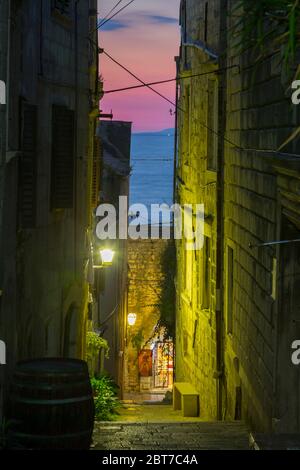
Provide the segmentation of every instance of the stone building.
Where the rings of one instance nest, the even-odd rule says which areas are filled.
[[[167,388],[172,384],[173,372],[171,368],[173,363],[173,354],[172,345],[166,342],[157,326],[160,319],[160,305],[165,273],[164,267],[162,262],[164,253],[170,241],[163,239],[138,239],[128,241],[128,315],[136,314],[136,320],[132,325],[128,320],[125,333],[126,341],[124,368],[124,392],[141,392],[156,388]],[[141,370],[142,354],[147,361],[147,369],[146,374]],[[163,344],[169,356],[164,355]],[[165,366],[159,365],[158,361],[164,362]]]
[[[118,235],[116,240],[97,240],[97,244],[100,249],[106,246],[115,252],[112,265],[98,273],[97,283],[98,317],[95,325],[103,337],[108,341],[109,349],[109,357],[105,360],[104,369],[113,377],[120,388],[120,396],[123,391],[123,377],[125,336],[127,317],[127,273],[128,269],[127,248],[127,239],[121,239]],[[101,204],[112,204],[116,211],[117,218],[120,214],[120,197],[127,198],[125,207],[126,213],[121,216],[127,220],[130,171],[131,123],[119,121],[102,121],[98,127],[97,133],[101,141],[102,152],[101,191]],[[119,234],[119,222],[117,221],[116,229]]]
[[[1,288],[0,336],[7,346],[7,362],[4,373],[8,379],[16,360],[41,356],[74,357],[83,358],[85,353],[85,334],[87,325],[90,296],[90,232],[92,228],[92,209],[98,202],[97,178],[93,178],[93,171],[97,171],[95,137],[99,111],[99,91],[97,37],[97,1],[50,0],[0,1],[1,18],[0,78],[7,82],[7,104],[4,117],[1,109],[1,134],[0,139],[1,163]]]
[[[179,79],[178,138],[176,192],[177,203],[205,204],[204,245],[202,249],[194,252],[185,250],[184,240],[177,242],[178,271],[177,276],[177,311],[176,380],[193,382],[200,395],[200,416],[212,419],[244,419],[256,430],[280,432],[300,432],[299,397],[300,369],[291,362],[293,340],[300,339],[299,276],[300,243],[279,243],[280,241],[300,240],[300,154],[299,141],[294,141],[281,150],[277,150],[299,123],[300,108],[292,105],[287,74],[283,72],[280,51],[269,55],[257,65],[250,50],[241,54],[231,29],[236,18],[233,11],[235,2],[223,0],[181,0],[182,44],[177,62]]]

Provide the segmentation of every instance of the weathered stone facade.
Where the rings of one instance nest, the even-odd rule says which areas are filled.
[[[259,66],[255,66],[251,52],[240,54],[235,47],[235,40],[229,31],[233,20],[232,11],[234,2],[218,0],[209,2],[188,0],[181,2],[182,46],[178,64],[180,77],[202,74],[215,70],[215,73],[180,80],[180,96],[178,116],[179,140],[177,182],[177,198],[180,203],[205,203],[205,242],[203,250],[189,255],[180,241],[177,245],[178,257],[177,356],[176,379],[191,381],[199,391],[201,415],[213,418],[245,419],[256,429],[286,432],[299,432],[299,417],[295,417],[299,404],[295,387],[299,380],[300,370],[291,363],[291,342],[300,336],[297,286],[299,282],[298,258],[300,252],[294,244],[254,247],[267,242],[300,238],[299,159],[299,142],[295,141],[280,152],[276,151],[299,123],[300,109],[291,105],[290,93],[286,91],[290,84],[280,65],[280,54],[269,55]],[[289,291],[291,298],[288,306],[285,300]]]
[[[99,111],[99,91],[97,37],[95,32],[97,17],[97,0],[81,2],[66,1],[64,11],[61,2],[47,0],[22,2],[10,0],[7,20],[7,103],[5,114],[7,129],[4,143],[1,136],[1,173],[3,170],[3,221],[1,236],[1,290],[0,335],[7,345],[6,387],[16,360],[38,357],[85,357],[85,335],[88,321],[89,285],[92,281],[90,258],[90,235],[92,216],[93,173],[95,129]],[[1,79],[5,53],[1,51]]]
[[[94,324],[108,342],[109,348],[109,357],[104,360],[104,368],[115,380],[119,387],[121,397],[123,393],[123,380],[125,337],[127,318],[127,273],[128,269],[127,250],[127,239],[118,239],[105,241],[97,240],[98,250],[106,246],[115,251],[113,265],[101,271],[97,290],[98,310]],[[102,146],[101,198],[101,204],[112,204],[118,214],[120,214],[120,197],[127,198],[127,206],[129,197],[130,161],[131,133],[131,123],[119,121],[104,121],[99,124],[97,132],[101,140]],[[117,231],[120,224],[117,222]]]
[[[138,365],[138,355],[140,350],[152,336],[160,315],[158,306],[162,287],[162,282],[164,275],[162,268],[161,259],[163,253],[169,241],[161,239],[155,240],[150,239],[146,240],[128,240],[128,313],[136,313],[137,319],[134,326],[127,325],[126,338],[126,351],[124,369],[124,390],[127,392],[136,391],[140,391],[141,387]]]

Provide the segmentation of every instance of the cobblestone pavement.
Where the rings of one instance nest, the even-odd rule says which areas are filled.
[[[133,403],[124,403],[122,407],[119,411],[119,416],[117,417],[117,421],[137,423],[143,422],[148,423],[155,422],[153,423],[174,422],[197,422],[206,421],[205,419],[197,417],[195,418],[183,418],[182,414],[180,410],[174,411],[172,405],[164,405],[157,403],[153,405],[153,402],[149,404]]]
[[[142,422],[138,423],[122,422],[99,423],[95,422],[95,427],[93,444],[92,449],[97,450],[174,450],[245,450],[249,448],[249,439],[247,430],[245,426],[239,422],[174,422],[164,423]]]

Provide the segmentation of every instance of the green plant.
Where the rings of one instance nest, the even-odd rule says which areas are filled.
[[[91,360],[94,356],[98,354],[101,349],[105,349],[105,357],[108,358],[109,356],[109,347],[107,341],[96,333],[92,331],[88,331],[87,334],[86,338],[87,360]]]
[[[234,35],[240,38],[236,46],[245,49],[252,48],[257,60],[261,59],[269,52],[276,52],[283,48],[283,59],[287,68],[291,63],[294,68],[293,62],[300,45],[299,20],[300,16],[300,0],[261,0],[257,1],[249,0],[239,0],[232,11],[232,15],[235,20],[233,28]],[[298,67],[298,73],[300,73],[300,67]]]
[[[160,285],[160,291],[158,304],[154,306],[157,307],[159,311],[159,319],[150,337],[144,343],[142,347],[139,345],[138,349],[143,349],[152,341],[154,337],[160,337],[162,334],[164,340],[170,338],[175,339],[175,330],[176,294],[175,279],[177,266],[175,242],[169,242],[162,254],[161,263],[163,276]]]
[[[137,332],[132,334],[130,338],[132,344],[134,348],[140,350],[144,339],[143,330],[142,328],[137,331]]]
[[[300,0],[239,0],[234,7],[232,11],[233,24],[232,31],[237,40],[236,46],[240,52],[248,50],[253,52],[253,63],[254,67],[253,72],[255,72],[257,67],[268,55],[280,52],[282,52],[282,60],[287,76],[291,77],[293,75],[295,80],[300,77],[300,64],[296,64],[296,57],[300,49]],[[280,151],[300,134],[300,125],[292,133],[280,146],[277,150]]]
[[[175,338],[175,321],[176,299],[175,279],[176,273],[176,251],[174,242],[170,242],[167,246],[162,255],[162,270],[164,274],[161,287],[161,294],[159,304],[160,317],[156,328],[164,330],[165,334],[165,337],[170,337]]]
[[[121,403],[117,396],[118,387],[111,378],[105,375],[99,377],[95,377],[91,379],[91,383],[94,395],[95,407],[95,416],[97,420],[104,421],[110,421],[114,419],[117,413],[117,411],[120,407]]]

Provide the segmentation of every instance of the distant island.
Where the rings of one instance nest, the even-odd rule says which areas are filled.
[[[145,135],[149,136],[153,135],[170,136],[174,136],[175,134],[175,129],[173,128],[167,128],[169,129],[164,129],[160,131],[154,131],[148,132],[146,131],[133,133],[133,135],[138,136],[145,136]]]

